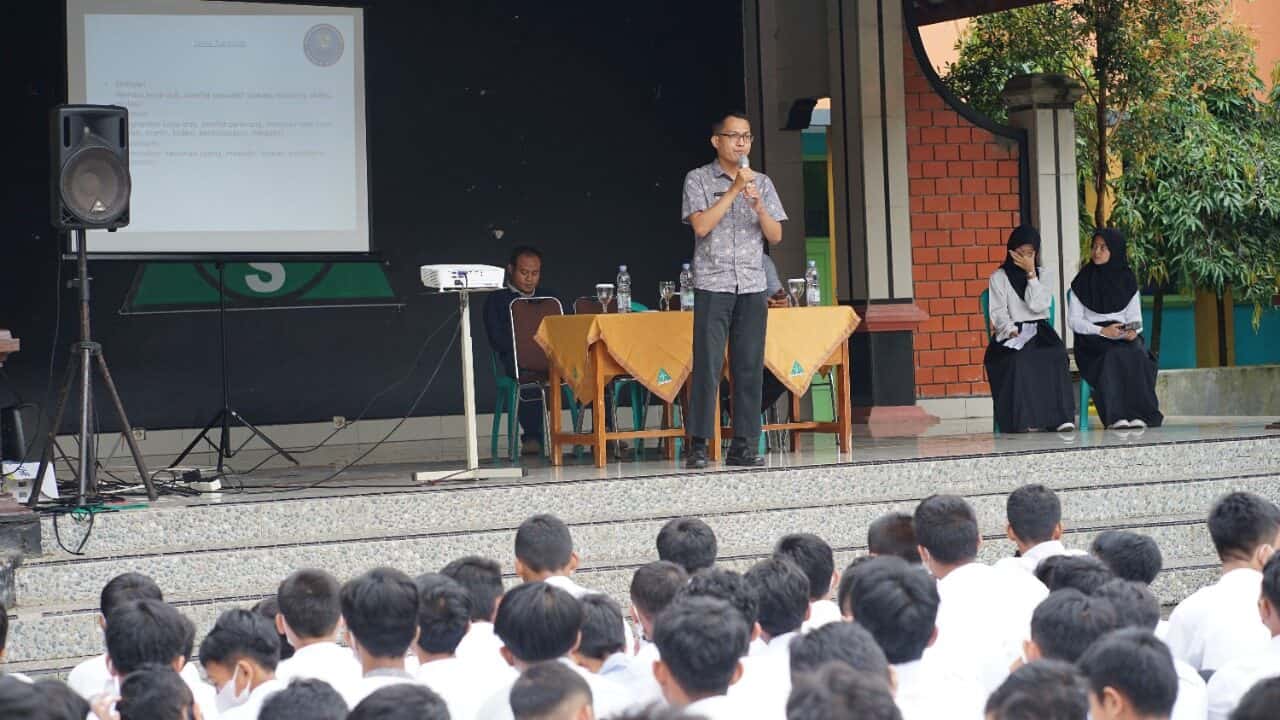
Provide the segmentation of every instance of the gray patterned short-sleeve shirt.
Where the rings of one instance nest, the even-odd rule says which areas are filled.
[[[767,289],[763,264],[763,245],[765,241],[758,217],[745,196],[740,194],[719,224],[706,237],[696,238],[693,264],[696,288],[703,291],[742,294],[763,292]],[[682,220],[687,224],[692,214],[707,210],[729,190],[733,181],[717,160],[688,172],[685,180],[682,207]],[[771,180],[762,173],[755,173],[755,181],[768,214],[778,222],[786,221],[787,217]]]

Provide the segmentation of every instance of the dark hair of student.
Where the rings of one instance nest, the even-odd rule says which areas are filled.
[[[148,664],[130,673],[122,680],[119,691],[120,699],[116,706],[121,720],[189,720],[194,698],[190,688],[178,673],[169,666]]]
[[[542,661],[531,665],[524,670],[512,686],[510,692],[510,704],[515,720],[532,720],[554,717],[557,710],[575,698],[580,698],[591,704],[593,699],[590,687],[582,676],[565,664],[557,661]]]
[[[614,600],[603,594],[589,594],[579,599],[583,612],[583,621],[581,627],[581,638],[577,652],[587,657],[597,660],[604,660],[616,653],[624,651],[626,646],[624,623],[620,608]]]
[[[557,659],[569,653],[577,641],[583,618],[581,603],[566,591],[543,582],[521,584],[505,594],[499,606],[494,628],[497,635],[516,658],[526,663]]]
[[[699,697],[724,694],[728,689],[741,657],[746,654],[750,638],[749,626],[743,620],[742,613],[723,600],[711,597],[692,597],[681,595],[656,618],[654,637],[660,656],[677,684],[689,695]]]
[[[202,663],[212,662],[229,668],[241,659],[246,659],[267,670],[274,671],[278,664],[279,642],[274,625],[263,616],[245,609],[232,609],[223,612],[218,618],[213,627],[201,642],[199,655]]]
[[[418,614],[419,596],[417,587],[408,575],[394,568],[381,567],[372,570],[344,584],[340,593],[342,614],[349,632],[353,635],[364,650],[374,657],[389,658],[404,656],[412,643],[418,627]]]
[[[904,512],[891,512],[878,518],[871,523],[868,529],[868,553],[879,556],[890,555],[899,557],[911,563],[921,563],[912,515]]]
[[[657,552],[660,559],[676,563],[691,574],[714,565],[718,550],[717,538],[713,530],[705,521],[695,517],[682,517],[668,521],[658,533],[656,541]]]
[[[45,697],[34,685],[0,673],[0,714],[7,720],[49,720]]]
[[[1274,543],[1280,528],[1280,508],[1274,503],[1253,493],[1243,492],[1232,492],[1219,499],[1211,509],[1208,520],[1209,531],[1219,556],[1224,561],[1232,557],[1250,556],[1259,545]]]
[[[276,618],[280,613],[278,600],[276,595],[271,595],[263,598],[251,608],[252,611],[268,619],[275,626]],[[288,641],[286,634],[277,632],[280,644],[280,659],[283,660],[293,656],[295,649]]]
[[[797,533],[783,536],[774,547],[774,557],[789,561],[802,570],[809,582],[809,597],[811,601],[818,601],[827,598],[831,590],[831,583],[834,572],[834,555],[831,546],[817,535],[810,533]]]
[[[1035,575],[1051,592],[1058,590],[1070,588],[1078,590],[1087,595],[1091,594],[1104,584],[1115,577],[1109,568],[1101,561],[1094,557],[1086,555],[1056,555],[1044,559],[1036,566]]]
[[[128,602],[147,599],[152,600],[163,600],[162,591],[151,577],[136,572],[126,572],[112,578],[103,588],[100,594],[100,611],[104,618],[108,617],[115,608]]]
[[[1031,638],[1039,648],[1043,657],[1074,663],[1094,641],[1119,627],[1117,616],[1113,605],[1106,599],[1094,596],[1088,596],[1075,589],[1069,588],[1054,591],[1035,608],[1031,622]]]
[[[1029,484],[1016,489],[1008,496],[1006,504],[1006,515],[1014,534],[1024,543],[1036,544],[1051,540],[1054,532],[1061,520],[1061,504],[1055,492],[1042,484]]]
[[[440,572],[455,580],[467,590],[469,597],[470,619],[474,621],[491,622],[498,599],[503,595],[502,573],[501,566],[495,560],[473,555],[460,558],[449,563]]]
[[[341,618],[340,583],[333,575],[321,569],[302,569],[291,574],[280,583],[276,596],[279,609],[293,632],[301,638],[309,640],[328,637],[334,632]]]
[[[1151,537],[1128,531],[1116,530],[1107,530],[1096,536],[1090,547],[1090,553],[1107,565],[1116,576],[1122,579],[1150,584],[1163,568],[1163,557],[1158,545]]]
[[[518,245],[513,247],[509,255],[508,262],[508,266],[515,266],[520,258],[527,255],[532,256],[542,262],[543,256],[541,250],[531,245]]]
[[[794,680],[792,690],[786,706],[787,720],[901,720],[902,716],[887,682],[877,677],[859,672],[841,663],[830,663],[811,675],[800,676]]]
[[[1264,566],[1263,571],[1263,578],[1261,586],[1261,593],[1272,605],[1276,610],[1280,612],[1280,553],[1274,553]]]
[[[188,657],[195,628],[190,621],[173,607],[159,600],[147,599],[128,602],[115,608],[108,618],[105,636],[107,653],[116,674],[123,676],[149,663],[167,665],[180,657]]]
[[[1111,687],[1124,696],[1139,714],[1166,717],[1171,714],[1178,692],[1178,679],[1171,654],[1167,646],[1148,631],[1130,628],[1110,633],[1091,645],[1077,663],[1079,670],[1087,679],[1091,692],[1096,696],[1101,696],[1105,688]]]
[[[1280,707],[1280,676],[1262,680],[1255,684],[1242,698],[1230,715],[1228,720],[1274,720],[1276,708]]]
[[[685,597],[711,597],[725,601],[740,612],[750,629],[756,624],[759,618],[759,597],[756,588],[745,580],[742,574],[735,571],[717,567],[711,567],[693,574],[685,587],[678,592],[676,600]]]
[[[985,707],[985,716],[991,720],[1086,720],[1090,707],[1085,682],[1072,664],[1056,660],[1042,659],[1022,666],[1009,675],[989,697]]]
[[[802,570],[788,560],[770,558],[757,563],[745,573],[744,577],[756,590],[759,601],[759,622],[763,631],[771,638],[791,632],[799,631],[805,619],[809,606],[809,581]]]
[[[649,618],[654,617],[669,605],[679,591],[688,583],[689,575],[683,567],[673,562],[660,560],[638,567],[634,574],[629,589],[631,603]]]
[[[719,134],[723,129],[728,118],[734,118],[750,122],[749,118],[743,110],[732,110],[725,113],[712,123],[712,134]]]
[[[288,686],[267,697],[259,710],[258,720],[345,720],[349,709],[345,700],[332,686],[323,680],[295,678]]]
[[[839,622],[824,625],[794,639],[790,647],[791,670],[793,677],[803,674],[815,672],[822,666],[833,661],[842,663],[854,669],[888,681],[890,662],[872,635],[856,622],[849,623]]]
[[[418,623],[418,635],[417,644],[426,652],[436,654],[452,654],[466,634],[470,622],[469,615],[470,605],[468,593],[461,585],[443,574],[428,573],[418,576],[415,582],[419,592]]]
[[[37,692],[43,699],[49,720],[83,720],[90,715],[91,708],[88,702],[60,680],[50,679],[37,680],[34,684]],[[154,717],[158,720],[168,720],[157,716],[147,716]],[[185,716],[174,720],[188,720]],[[8,718],[8,714],[0,713],[2,717]],[[122,715],[121,720],[131,720]]]
[[[843,571],[837,589],[837,603],[842,614],[847,616],[852,614],[852,601],[854,594],[854,588],[858,575],[858,569],[878,556],[865,555],[855,557]]]
[[[526,567],[535,572],[552,572],[561,570],[569,564],[573,550],[572,538],[568,526],[556,516],[548,514],[539,514],[526,519],[517,530],[515,540],[515,555]]]
[[[347,720],[449,720],[450,716],[445,702],[441,697],[424,685],[413,683],[400,683],[381,688],[364,698],[347,716]]]
[[[860,566],[856,571],[856,583],[852,591],[851,607],[853,618],[875,638],[891,664],[897,664],[920,660],[933,635],[940,600],[936,582],[924,569],[894,556],[878,556]]]
[[[963,498],[953,495],[933,495],[922,501],[916,508],[913,519],[917,543],[928,550],[935,561],[948,565],[955,565],[973,560],[976,556],[979,542],[979,531],[974,510]]]
[[[1118,628],[1138,628],[1154,632],[1161,618],[1160,603],[1147,585],[1143,583],[1116,578],[1099,587],[1092,595],[1110,602],[1116,614]]]

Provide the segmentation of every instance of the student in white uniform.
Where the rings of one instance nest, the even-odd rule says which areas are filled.
[[[213,627],[201,642],[199,656],[206,673],[217,689],[218,717],[222,720],[256,720],[263,701],[286,685],[274,676],[279,654],[279,638],[272,623],[266,618],[249,610],[233,609],[221,614]]]
[[[258,720],[345,720],[349,709],[344,698],[326,682],[316,679],[293,679],[286,687],[267,698],[259,711]]]
[[[653,669],[667,701],[673,708],[682,708],[684,716],[709,720],[739,720],[757,717],[751,707],[742,705],[727,692],[742,675],[741,659],[747,652],[750,632],[741,611],[720,599],[681,594],[656,620],[654,639],[662,656]]]
[[[1063,555],[1085,555],[1084,551],[1066,548],[1061,540],[1064,530],[1061,518],[1061,504],[1055,492],[1041,484],[1029,484],[1016,489],[1007,497],[1006,514],[1007,518],[1006,535],[1017,547],[1018,557],[1004,558],[997,562],[997,567],[1017,568],[1033,574],[1041,561],[1049,557]]]
[[[627,672],[616,678],[630,693],[636,706],[643,707],[655,703],[666,704],[652,671],[653,664],[659,657],[657,647],[652,643],[654,618],[670,604],[680,590],[687,585],[689,578],[683,567],[675,563],[667,561],[655,561],[639,567],[633,576],[629,590],[631,602],[630,612],[632,621],[639,630],[637,649]]]
[[[571,658],[579,667],[597,675],[625,684],[623,679],[631,674],[632,659],[624,650],[625,643],[624,624],[620,608],[614,600],[602,594],[588,594],[579,599],[583,612],[579,644],[571,653]]]
[[[718,543],[714,530],[704,521],[695,517],[682,517],[668,521],[660,531],[656,539],[656,547],[659,559],[679,564],[690,575],[714,565],[718,551]]]
[[[911,565],[896,556],[881,556],[858,566],[851,603],[854,619],[872,635],[892,665],[896,679],[895,699],[905,720],[927,720],[944,716],[961,720],[981,720],[985,696],[975,681],[935,661],[924,660],[925,650],[937,639],[936,618],[940,602],[935,581],[923,568]]]
[[[1099,588],[1116,577],[1103,562],[1091,556],[1083,555],[1054,555],[1043,560],[1037,565],[1034,576],[1051,592],[1063,589],[1075,589],[1087,595],[1092,594]]]
[[[1222,564],[1222,576],[1215,584],[1202,588],[1181,602],[1170,615],[1167,641],[1174,655],[1202,672],[1214,671],[1232,659],[1265,651],[1270,641],[1270,634],[1256,612],[1262,581],[1261,569],[1274,552],[1280,535],[1280,509],[1271,501],[1251,493],[1233,492],[1219,499],[1210,511],[1208,522],[1210,534]]]
[[[756,588],[747,582],[741,573],[720,567],[713,567],[702,570],[690,577],[688,583],[677,596],[690,596],[711,597],[724,600],[740,612],[748,624],[750,630],[747,656],[763,655],[767,650],[767,645],[762,638],[762,630],[758,621],[759,611],[759,597]]]
[[[444,701],[427,687],[414,683],[400,683],[385,686],[373,692],[358,704],[348,716],[347,720],[451,720]]]
[[[764,647],[762,651],[751,655],[743,662],[743,680],[731,689],[729,694],[753,709],[758,718],[783,717],[790,688],[790,643],[800,635],[801,628],[809,613],[809,580],[799,568],[789,561],[774,557],[757,563],[744,574],[747,584],[754,589],[758,600],[758,622]]]
[[[303,569],[290,574],[280,585],[277,591],[278,612],[275,622],[278,634],[282,635],[295,650],[293,656],[279,662],[275,676],[286,684],[295,678],[323,680],[341,694],[349,705],[353,704],[355,689],[362,675],[361,667],[350,650],[339,645],[337,639],[341,617],[340,582],[327,571],[316,569]]]
[[[191,691],[179,674],[169,667],[150,665],[128,674],[120,684],[120,694],[114,710],[122,720],[129,720],[133,718],[193,718],[198,711]],[[315,720],[328,720],[321,717]]]
[[[571,577],[578,567],[579,561],[568,526],[556,516],[548,514],[539,514],[526,519],[517,530],[515,541],[515,572],[525,583],[542,581],[564,590],[574,597],[579,598],[594,592],[576,583]],[[634,637],[629,627],[624,626],[629,654],[634,652]]]
[[[787,720],[900,720],[902,716],[895,704],[889,687],[878,678],[856,671],[841,663],[833,662],[823,667],[814,674],[798,678],[787,707]]]
[[[514,720],[594,720],[592,692],[585,679],[571,668],[557,661],[545,661],[529,665],[514,683],[510,692],[510,699]]]
[[[345,622],[347,644],[355,654],[361,666],[362,677],[356,684],[349,702],[353,708],[372,693],[387,686],[418,682],[405,668],[406,656],[417,635],[419,599],[418,587],[404,572],[391,568],[383,567],[374,569],[344,584],[340,593],[342,615]]]
[[[501,652],[509,664],[519,672],[536,662],[551,660],[562,662],[580,674],[591,688],[595,714],[599,718],[609,718],[621,714],[630,706],[631,700],[624,687],[611,680],[577,667],[570,658],[570,653],[579,642],[583,617],[582,604],[568,592],[545,582],[529,582],[514,588],[503,596],[494,627],[505,645]],[[483,704],[478,717],[484,720],[510,720],[513,716],[509,698],[511,682],[496,690]]]
[[[1103,598],[1087,596],[1072,587],[1051,592],[1034,611],[1031,622],[1031,638],[1024,643],[1023,656],[1028,663],[1040,659],[1052,659],[1074,663],[1094,641],[1121,627],[1113,603]]]
[[[469,627],[469,595],[462,586],[442,574],[427,573],[414,580],[419,590],[418,637],[412,648],[418,662],[415,678],[444,699],[453,720],[472,720],[478,717],[481,704],[499,688],[509,686],[517,674],[506,664],[496,672],[486,663],[458,658],[454,653]]]
[[[1160,603],[1144,583],[1115,579],[1096,590],[1094,595],[1110,602],[1115,610],[1120,627],[1131,628],[1153,631],[1157,626],[1160,616]],[[1175,720],[1204,720],[1208,712],[1208,701],[1205,681],[1193,667],[1175,657],[1174,666],[1178,681],[1176,700],[1171,718]]]
[[[457,658],[483,663],[494,672],[500,673],[510,668],[499,653],[502,643],[494,633],[493,622],[499,603],[504,591],[501,566],[495,560],[473,555],[460,558],[449,563],[441,570],[442,574],[458,582],[468,593],[471,625],[455,652]]]
[[[1262,680],[1280,675],[1280,554],[1276,554],[1265,564],[1257,612],[1272,638],[1266,649],[1251,655],[1245,655],[1232,660],[1221,666],[1208,682],[1209,720],[1226,720],[1249,689]]]
[[[986,693],[994,690],[1007,675],[1012,664],[1021,654],[1023,641],[1029,636],[1031,612],[1048,593],[1044,585],[1024,572],[998,569],[976,562],[980,536],[974,510],[964,499],[954,495],[933,495],[921,502],[914,511],[915,530],[923,563],[937,580],[940,602],[936,623],[939,637],[927,654],[930,660],[946,663],[952,671],[971,673]]]
[[[1166,645],[1146,631],[1130,628],[1113,632],[1093,644],[1080,659],[1076,666],[1087,681],[1091,720],[1168,720],[1173,709],[1178,686],[1172,657]]]
[[[1097,535],[1090,546],[1090,554],[1105,563],[1117,578],[1140,583],[1149,586],[1163,569],[1163,557],[1158,545],[1151,537],[1130,531],[1108,530]],[[1167,629],[1167,621],[1160,619],[1155,630],[1156,637],[1166,641]]]
[[[868,526],[868,554],[873,556],[888,555],[897,556],[910,563],[919,565],[921,560],[918,550],[918,544],[915,538],[912,515],[904,512],[890,512],[876,519]]]
[[[1280,707],[1280,677],[1274,677],[1259,682],[1246,694],[1230,717],[1234,720],[1274,720],[1276,707]]]
[[[1018,667],[987,699],[985,707],[986,720],[1023,720],[1031,718],[1038,720],[1087,720],[1089,712],[1088,690],[1083,679],[1072,664],[1051,660],[1041,660]]]
[[[840,608],[830,598],[833,588],[839,585],[840,576],[834,565],[834,554],[830,545],[817,535],[810,533],[798,533],[783,536],[774,547],[774,556],[790,561],[803,571],[809,582],[810,613],[801,630],[806,632],[831,622],[841,621]]]
[[[842,622],[830,624],[798,638],[790,647],[790,665],[792,680],[817,673],[823,667],[833,662],[840,663],[860,672],[884,681],[894,692],[897,688],[897,678],[886,656],[873,636],[859,624]]]
[[[127,572],[116,576],[104,586],[100,594],[100,613],[97,619],[98,626],[105,632],[107,618],[114,609],[130,601],[147,599],[163,600],[161,589],[150,577],[136,572]],[[115,692],[115,681],[108,667],[105,654],[81,662],[67,676],[67,684],[82,697],[88,700],[106,691]]]
[[[837,590],[837,605],[841,612],[843,622],[853,622],[852,606],[855,585],[857,580],[858,568],[880,556],[872,555],[862,555],[854,558],[841,574],[841,578]]]
[[[127,602],[113,608],[105,632],[107,655],[104,663],[111,675],[105,689],[108,695],[118,695],[119,682],[130,673],[149,664],[167,665],[180,673],[207,718],[214,718],[218,715],[212,686],[200,679],[198,670],[189,662],[193,649],[195,626],[189,619],[172,606],[154,598]]]

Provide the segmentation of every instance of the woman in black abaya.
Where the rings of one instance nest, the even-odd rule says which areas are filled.
[[[1136,277],[1128,265],[1125,241],[1119,231],[1104,228],[1096,231],[1092,241],[1091,261],[1078,274],[1072,284],[1068,321],[1075,336],[1075,356],[1082,376],[1093,388],[1092,397],[1105,427],[1116,429],[1152,427],[1159,426],[1163,419],[1155,392],[1157,366],[1144,344],[1141,334],[1142,323],[1140,299]]]
[[[1073,431],[1074,406],[1065,345],[1048,321],[1053,294],[1044,277],[1040,261],[1040,237],[1034,227],[1023,225],[1012,232],[1007,243],[1008,255],[1004,263],[990,276],[988,313],[992,335],[984,361],[991,388],[997,426],[1006,433],[1044,430]],[[1004,344],[1028,330],[1033,325],[1036,333],[1021,349],[1014,350]]]

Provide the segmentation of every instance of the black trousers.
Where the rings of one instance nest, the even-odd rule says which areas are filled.
[[[690,390],[691,394],[688,423],[689,432],[694,438],[707,439],[713,437],[716,423],[720,421],[715,398],[722,372],[726,341],[729,345],[730,374],[733,384],[733,424],[736,442],[755,449],[761,430],[760,413],[764,367],[764,346],[767,321],[767,297],[765,292],[747,294],[719,293],[697,290],[695,294],[693,364]]]

